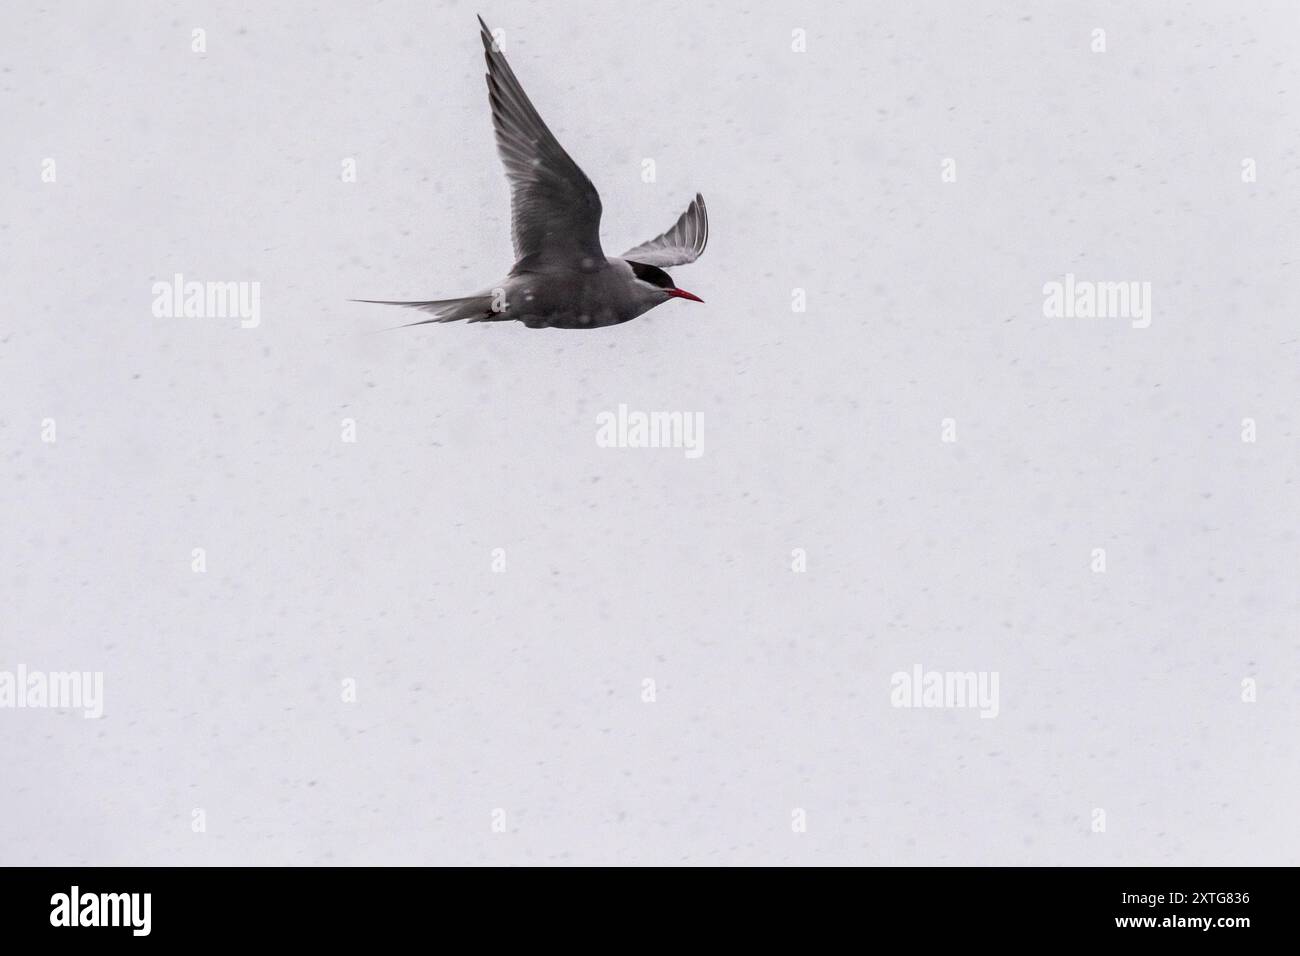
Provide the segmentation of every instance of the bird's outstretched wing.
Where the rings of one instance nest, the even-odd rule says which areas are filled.
[[[704,251],[708,237],[708,225],[707,212],[702,195],[698,194],[688,208],[678,219],[672,228],[663,234],[624,253],[622,258],[664,268],[694,262]]]
[[[479,18],[488,71],[486,77],[497,144],[511,188],[513,246],[520,264],[535,267],[553,265],[587,269],[603,267],[606,261],[598,239],[602,205],[594,186],[554,137],[521,87],[485,22]]]

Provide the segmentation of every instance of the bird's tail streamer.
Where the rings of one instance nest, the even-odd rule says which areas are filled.
[[[395,327],[404,328],[423,324],[462,321],[472,322],[502,320],[510,317],[493,309],[492,295],[480,295],[441,300],[419,301],[366,300],[359,299],[351,301],[373,304],[393,305],[419,310],[430,314],[429,318]]]

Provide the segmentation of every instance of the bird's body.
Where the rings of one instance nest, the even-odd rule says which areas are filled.
[[[506,312],[531,328],[548,327],[570,329],[599,328],[620,324],[640,315],[658,303],[648,296],[638,296],[632,269],[624,259],[607,257],[601,262],[592,261],[590,267],[556,273],[521,271],[513,272],[506,282]]]
[[[432,317],[411,324],[460,321],[519,321],[530,328],[593,329],[622,324],[673,298],[703,301],[677,287],[661,267],[693,262],[704,250],[708,235],[707,211],[699,194],[670,230],[618,257],[605,256],[598,239],[602,204],[589,179],[555,140],[519,84],[487,26],[479,19],[488,69],[487,80],[498,147],[511,185],[512,229],[517,262],[503,282],[473,295],[452,299],[409,302],[358,300],[421,309]]]
[[[623,258],[607,257],[599,262],[581,263],[578,269],[544,270],[516,269],[500,283],[475,295],[458,299],[419,303],[385,303],[408,305],[435,313],[438,317],[429,321],[519,321],[530,328],[590,329],[617,325],[637,317],[666,299],[637,286],[632,265]]]

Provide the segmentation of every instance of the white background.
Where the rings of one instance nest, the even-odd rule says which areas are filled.
[[[103,670],[106,715],[0,709],[0,864],[468,863],[1277,864],[1297,861],[1300,707],[1297,492],[1300,16],[1293,3],[663,3],[65,4],[8,6],[0,39],[0,669]],[[673,277],[708,303],[672,302],[629,324],[596,332],[533,331],[515,323],[376,331],[413,316],[348,298],[437,298],[482,289],[510,269],[508,192],[491,136],[475,12],[505,31],[507,55],[540,112],[603,194],[605,249],[614,254],[667,228],[699,189],[713,225],[707,254]],[[1000,715],[890,707],[890,675],[914,666],[1000,673]],[[154,318],[151,285],[181,272],[187,279],[261,282],[261,327],[230,319]],[[1044,318],[1042,286],[1064,277],[1153,283],[1153,321]],[[702,413],[704,453],[596,447],[596,417],[617,407]],[[207,30],[207,54],[190,52],[193,28]],[[942,419],[956,419],[958,442],[940,442]],[[1106,548],[1107,573],[1091,572],[1092,548]],[[807,550],[808,572],[791,572],[792,549]],[[1257,680],[1258,702],[1241,702],[1242,679]],[[357,421],[357,443],[340,441],[342,419]]]

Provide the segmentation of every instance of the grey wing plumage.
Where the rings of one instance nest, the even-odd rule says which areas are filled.
[[[497,144],[512,191],[512,233],[516,259],[534,265],[555,264],[582,268],[583,260],[603,266],[606,261],[599,242],[599,225],[603,206],[593,184],[553,136],[522,88],[485,23],[479,18],[488,71],[486,77]]]
[[[624,253],[622,258],[664,268],[694,262],[704,251],[708,237],[708,223],[707,212],[702,195],[698,194],[688,208],[678,219],[672,228],[663,234]]]

